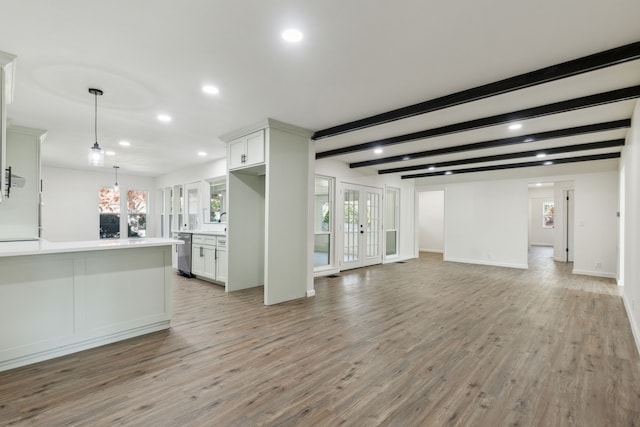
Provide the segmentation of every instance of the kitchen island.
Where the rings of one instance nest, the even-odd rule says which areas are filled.
[[[26,241],[0,243],[0,371],[17,367],[156,331],[169,328],[171,316],[172,245],[181,244],[178,240],[153,238],[70,242]]]

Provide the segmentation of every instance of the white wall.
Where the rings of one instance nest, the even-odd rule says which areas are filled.
[[[49,167],[42,167],[43,186],[42,197],[43,202],[42,211],[43,238],[52,241],[75,241],[94,240],[99,238],[98,188],[114,186],[115,180],[115,172],[106,168],[97,169],[96,172]],[[154,236],[155,224],[154,199],[156,195],[154,178],[128,175],[118,172],[118,181],[121,193],[126,196],[127,190],[148,190],[148,197],[147,236]],[[126,211],[121,214],[121,230],[126,230]]]
[[[447,186],[445,193],[445,247],[444,260],[520,268],[527,268],[528,191],[526,180],[508,180],[507,181],[477,182],[454,184]]]
[[[624,301],[639,351],[640,351],[640,264],[640,228],[638,218],[640,218],[640,102],[636,102],[635,109],[632,118],[632,126],[628,134],[622,157],[622,172],[624,176],[624,191],[621,218],[624,224],[624,258],[622,276],[622,282],[624,286]]]
[[[618,210],[618,185],[619,177],[617,172],[608,172],[595,174],[581,175],[575,178],[574,253],[574,273],[615,278],[617,269],[618,220],[616,214]]]
[[[541,187],[529,188],[529,245],[554,246],[554,228],[547,228],[543,227],[543,202],[554,202],[554,190],[552,185],[545,187]]]
[[[225,176],[227,172],[227,165],[226,158],[221,158],[198,165],[191,166],[162,175],[156,177],[155,179],[157,188],[160,189],[177,185],[181,185],[219,177]]]
[[[419,214],[418,223],[418,243],[420,251],[444,253],[444,190],[435,190],[434,191],[418,192],[418,210]]]

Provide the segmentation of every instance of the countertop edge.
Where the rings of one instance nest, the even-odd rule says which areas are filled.
[[[35,255],[97,251],[123,249],[165,246],[184,243],[183,241],[175,239],[161,238],[137,238],[135,239],[124,239],[104,240],[65,242],[51,242],[44,240],[34,241],[0,242],[0,258]]]

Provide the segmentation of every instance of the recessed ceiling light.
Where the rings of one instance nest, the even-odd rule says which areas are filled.
[[[111,156],[115,155],[116,153],[113,151],[106,151],[105,154]]]
[[[219,90],[217,87],[210,85],[205,85],[202,87],[202,91],[207,94],[214,95],[219,94]]]
[[[131,145],[129,141],[123,140],[122,139],[119,143],[119,145],[124,146],[129,146]]]
[[[535,156],[538,158],[542,158],[546,157],[546,153],[539,153]]]
[[[551,165],[554,163],[551,161],[546,161],[545,160],[544,165]]]
[[[374,148],[374,153],[377,154],[381,154],[383,153],[383,149],[381,148],[376,148],[375,150]]]
[[[536,186],[539,187],[543,184],[540,183],[536,183]]]
[[[447,171],[446,170],[445,175],[450,175],[454,172],[450,171]]]
[[[433,166],[429,166],[428,169],[428,170],[432,171],[436,169],[436,167],[432,165]]]
[[[203,157],[207,156],[207,153],[203,151],[201,151],[197,153],[199,155],[197,156]]]
[[[157,119],[161,122],[168,123],[172,121],[172,117],[166,114],[159,114],[157,117]]]
[[[300,42],[303,38],[303,34],[300,30],[291,28],[284,30],[281,34],[282,38],[286,41],[290,43],[295,43]]]
[[[512,130],[517,130],[522,128],[522,124],[518,123],[514,123],[510,125],[509,124],[509,129]]]

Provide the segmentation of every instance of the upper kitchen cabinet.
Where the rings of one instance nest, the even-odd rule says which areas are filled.
[[[265,130],[261,130],[239,137],[229,142],[228,155],[228,169],[231,170],[249,167],[264,164],[265,160]]]
[[[7,167],[11,169],[10,181],[12,186],[8,187],[11,196],[6,198],[0,206],[0,240],[33,240],[40,237],[40,211],[41,199],[40,162],[40,154],[41,144],[47,134],[44,130],[13,126],[7,129],[6,153]]]
[[[6,157],[6,105],[11,103],[13,96],[14,75],[15,65],[14,67],[15,56],[4,52],[0,52],[0,203],[6,198],[6,192],[8,181],[8,176],[5,172],[7,166]]]
[[[312,279],[312,270],[309,266],[309,198],[312,175],[310,141],[311,131],[270,119],[261,124],[222,136],[222,140],[228,143],[229,169],[227,177],[227,253],[228,258],[227,291],[231,291],[264,285],[264,305],[270,305],[306,296],[307,286]],[[260,141],[263,143],[263,151],[258,150],[259,156],[252,157],[252,146]],[[243,163],[242,151],[237,147],[244,147],[246,156]]]

